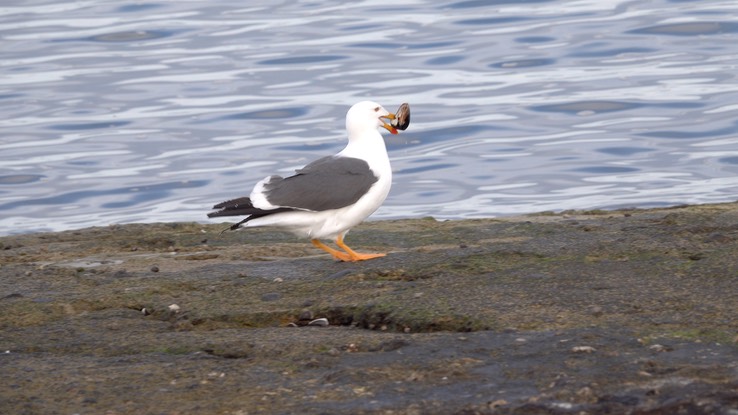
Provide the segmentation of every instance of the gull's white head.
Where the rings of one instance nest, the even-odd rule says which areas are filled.
[[[391,120],[395,118],[395,114],[390,113],[379,104],[371,101],[362,101],[352,106],[349,110],[346,116],[346,128],[350,137],[360,135],[368,131],[376,130],[378,127],[382,127],[394,134],[398,133],[397,129],[386,122],[385,119]]]

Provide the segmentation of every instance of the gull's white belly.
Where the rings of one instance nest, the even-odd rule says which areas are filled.
[[[384,174],[355,204],[340,208],[318,212],[308,211],[296,211],[279,213],[255,219],[245,223],[246,227],[274,226],[282,228],[298,235],[314,239],[334,239],[359,224],[378,209],[382,204],[389,193],[391,185],[391,174]]]

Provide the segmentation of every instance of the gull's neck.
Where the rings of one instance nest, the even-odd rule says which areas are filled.
[[[359,132],[355,132],[349,135],[349,141],[346,147],[338,154],[339,156],[359,158],[367,161],[370,165],[374,162],[384,162],[388,163],[388,156],[384,140],[382,136],[376,128]]]

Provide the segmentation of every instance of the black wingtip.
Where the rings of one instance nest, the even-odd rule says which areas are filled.
[[[230,230],[236,230],[240,228],[242,224],[243,224],[247,222],[253,218],[251,217],[247,217],[239,222],[232,225],[227,228],[223,229],[219,234],[219,236],[222,236],[222,234]]]
[[[248,215],[261,210],[254,208],[249,197],[241,197],[216,204],[213,208],[217,211],[206,214],[209,218],[225,216],[241,216]]]

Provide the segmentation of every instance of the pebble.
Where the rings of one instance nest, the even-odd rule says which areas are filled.
[[[503,399],[497,399],[499,400],[492,401],[487,404],[490,410],[491,409],[495,409],[505,405],[507,405],[510,403],[509,402]]]
[[[695,261],[697,261],[705,258],[705,254],[700,252],[696,252],[698,253],[693,253],[689,255],[688,254],[688,259]]]
[[[655,344],[650,346],[649,345],[649,349],[656,352],[666,352],[674,350],[670,347],[659,344]]]
[[[151,271],[155,273],[160,271],[158,270],[160,270],[158,266],[155,265],[150,268],[150,272]]]
[[[593,347],[591,346],[576,346],[572,347],[571,352],[576,353],[593,353],[597,350]]]
[[[307,326],[324,327],[330,324],[327,318],[319,318],[315,319],[312,311],[305,309],[300,313],[298,317],[298,321],[287,324],[288,327],[303,327]]]
[[[175,313],[180,311],[180,306],[179,306],[176,304],[172,304],[168,306],[168,308],[169,310],[175,312]]]
[[[595,394],[593,390],[593,389],[588,386],[585,386],[581,388],[576,392],[576,395],[580,398],[588,400],[592,400],[595,398]]]
[[[314,320],[313,320],[308,323],[308,326],[312,326],[325,327],[329,325],[329,322],[327,318],[319,318]]]

